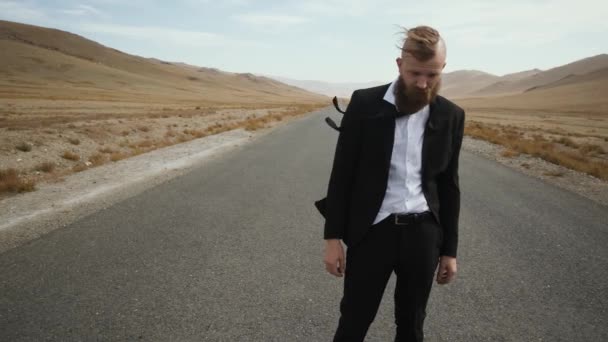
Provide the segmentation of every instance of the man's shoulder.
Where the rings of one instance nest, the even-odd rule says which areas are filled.
[[[357,96],[366,101],[382,100],[391,83],[387,83],[389,84],[385,84],[368,88],[358,89],[354,91],[352,97]]]
[[[455,113],[457,114],[464,113],[464,111],[460,106],[448,99],[440,95],[437,95],[435,99],[435,105],[442,110],[449,112]]]

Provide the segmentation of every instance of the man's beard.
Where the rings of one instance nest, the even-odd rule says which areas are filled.
[[[422,90],[414,86],[407,88],[401,77],[399,77],[396,84],[394,91],[396,102],[396,106],[399,112],[406,114],[412,114],[420,110],[428,104],[433,101],[441,87],[441,80],[439,80],[433,87]]]

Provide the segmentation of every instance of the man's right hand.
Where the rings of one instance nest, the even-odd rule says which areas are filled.
[[[333,275],[338,277],[342,277],[344,273],[345,267],[345,259],[344,250],[340,239],[329,239],[326,240],[324,261],[327,271]]]

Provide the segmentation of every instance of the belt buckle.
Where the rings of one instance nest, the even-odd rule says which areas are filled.
[[[419,213],[399,214],[394,214],[394,220],[396,225],[402,225],[406,226],[412,223],[418,222],[421,218],[425,216],[428,212],[422,212],[424,213]],[[401,222],[400,223],[399,219],[400,215],[404,220],[405,221]]]
[[[406,215],[395,214],[394,217],[395,226],[396,225],[408,225],[408,223],[406,222],[401,222],[399,221],[399,217],[401,216],[405,217]]]

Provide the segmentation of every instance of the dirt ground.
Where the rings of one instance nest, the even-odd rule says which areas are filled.
[[[184,106],[173,104],[151,104],[130,102],[77,101],[29,100],[12,100],[0,99],[0,170],[15,169],[21,179],[33,181],[37,183],[56,181],[69,174],[122,159],[166,146],[172,145],[238,128],[244,128],[250,131],[271,126],[272,124],[316,109],[319,105],[297,105],[293,106],[277,105],[273,107],[261,108],[253,105],[204,107],[190,105]]]

